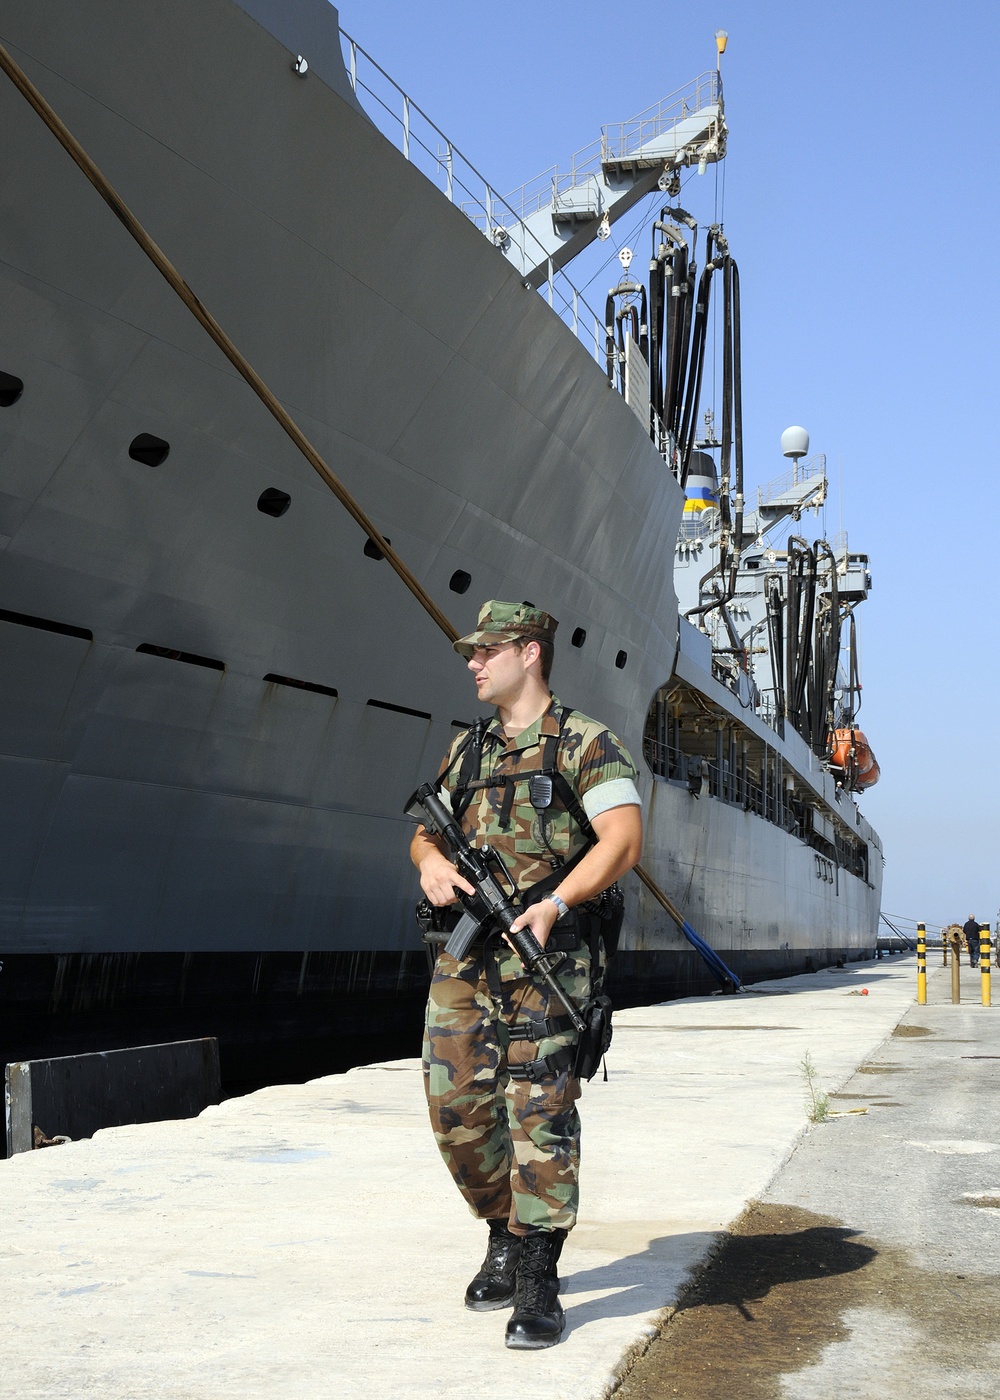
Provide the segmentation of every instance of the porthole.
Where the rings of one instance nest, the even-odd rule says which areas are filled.
[[[190,665],[212,669],[223,672],[226,670],[225,663],[220,660],[186,652],[181,650],[148,643],[142,643],[136,649],[137,653],[180,662]]]
[[[463,594],[469,589],[472,580],[471,575],[467,571],[461,570],[456,570],[451,577],[449,584],[449,588],[457,594]]]
[[[366,706],[419,718],[428,721],[432,720],[432,715],[428,712],[390,702],[386,702],[370,698],[366,702]]]
[[[367,557],[377,561],[384,559],[384,554],[374,542],[369,537],[365,543],[363,553]],[[391,539],[387,536],[385,536],[386,543],[391,545]]]
[[[290,504],[290,495],[276,488],[267,488],[262,492],[257,501],[257,509],[262,513],[275,518],[282,516],[288,509]]]
[[[628,657],[627,656],[627,652],[623,650],[619,650],[616,656],[615,663],[616,668],[623,669],[626,665]]]
[[[21,378],[0,370],[0,407],[10,407],[19,399],[23,391],[24,385]]]
[[[146,433],[141,433],[132,440],[128,450],[129,458],[154,468],[160,466],[169,453],[170,447],[166,441],[156,436]]]
[[[267,673],[263,678],[265,682],[319,694],[334,698],[338,697],[338,690],[319,683],[309,682],[273,673]]]
[[[0,620],[11,624],[24,626],[81,639],[89,642],[93,641],[93,633],[88,629],[57,621],[0,609]]]
[[[577,627],[574,631],[571,637],[571,646],[578,648],[582,648],[586,640],[587,634],[585,628]]]

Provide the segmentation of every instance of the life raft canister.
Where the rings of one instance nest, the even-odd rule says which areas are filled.
[[[850,791],[863,790],[872,786],[880,779],[880,768],[864,733],[854,728],[834,729],[829,741],[831,767],[840,770],[844,787]]]

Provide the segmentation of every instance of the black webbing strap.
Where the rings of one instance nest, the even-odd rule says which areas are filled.
[[[509,829],[515,793],[515,781],[508,781],[505,785],[499,820],[501,829],[505,831]]]
[[[440,781],[444,780],[462,754],[462,763],[452,801],[452,809],[457,819],[461,820],[472,800],[471,789],[471,780],[481,772],[483,741],[486,721],[480,716],[470,727],[452,763]]]
[[[555,1052],[544,1058],[520,1064],[508,1064],[507,1068],[510,1079],[518,1081],[525,1080],[537,1082],[554,1077],[574,1064],[576,1056],[576,1047],[572,1046]]]
[[[563,1033],[573,1028],[572,1019],[567,1015],[554,1017],[541,1022],[531,1022],[513,1026],[508,1028],[509,1037],[512,1042],[524,1040],[536,1043],[540,1041]]]

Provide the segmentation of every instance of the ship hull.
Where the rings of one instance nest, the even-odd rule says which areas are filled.
[[[427,972],[411,914],[415,893],[401,805],[476,711],[462,662],[384,562],[364,554],[365,539],[11,86],[3,83],[0,104],[8,145],[0,229],[0,370],[24,382],[23,394],[0,412],[0,688],[3,874],[0,889],[0,994],[6,1013],[5,1058],[171,1035],[218,1033],[247,1066],[265,1046],[387,1032],[398,1010],[411,1030]],[[647,708],[675,665],[679,621],[670,565],[684,498],[639,423],[573,335],[500,255],[368,122],[336,65],[336,12],[315,0],[299,16],[325,63],[304,82],[291,72],[295,36],[276,3],[97,1],[79,15],[47,0],[7,12],[4,41],[202,299],[461,631],[470,629],[481,597],[529,597],[561,618],[556,687],[562,698],[611,724],[638,756]],[[843,874],[845,893],[811,890],[808,848],[756,816],[676,791],[644,769],[641,786],[651,814],[646,860],[740,975],[767,975],[874,949],[879,884]],[[622,997],[636,1001],[705,988],[705,975],[678,934],[633,894],[619,972]],[[170,447],[159,466],[128,455],[141,433]],[[280,518],[256,508],[268,488],[291,498]]]

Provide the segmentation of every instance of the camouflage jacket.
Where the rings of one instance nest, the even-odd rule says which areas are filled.
[[[543,769],[546,738],[559,736],[561,716],[564,722],[562,738],[556,747],[555,763],[578,799],[599,785],[620,779],[636,780],[636,768],[627,750],[606,726],[564,706],[554,695],[547,711],[524,731],[508,741],[497,714],[485,729],[480,772],[472,777],[487,782],[493,776],[526,774],[524,780],[480,787],[471,791],[471,800],[462,817],[462,826],[470,840],[478,844],[488,842],[497,852],[522,892],[549,873],[556,863],[564,864],[588,845],[588,838],[555,792],[551,806],[541,815],[531,805],[527,776]],[[459,751],[466,736],[464,732],[455,738],[440,771],[441,789],[450,799],[459,785],[463,763]]]

